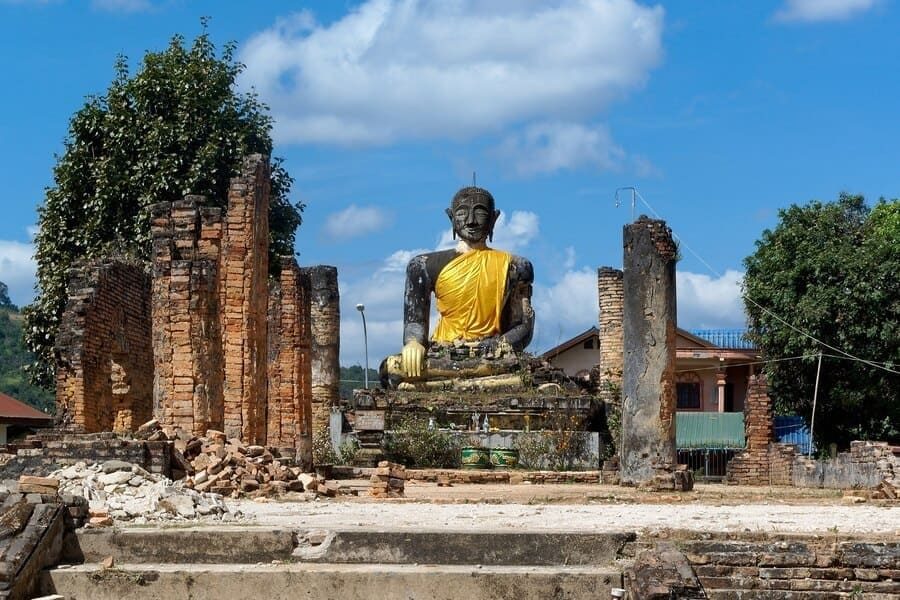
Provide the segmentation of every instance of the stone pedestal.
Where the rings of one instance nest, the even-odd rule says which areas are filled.
[[[674,378],[676,323],[675,268],[676,247],[666,222],[642,217],[624,228],[624,321],[623,412],[622,417],[621,480],[623,484],[661,487],[659,476],[670,477],[674,488],[674,472],[676,465],[675,430],[675,382]]]

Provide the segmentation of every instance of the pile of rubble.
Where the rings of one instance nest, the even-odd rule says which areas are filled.
[[[172,432],[165,432],[155,419],[139,427],[134,437],[149,440],[173,440],[175,449],[173,464],[173,479],[183,479],[185,487],[198,491],[236,497],[243,495],[253,498],[263,496],[277,496],[287,492],[317,492],[320,482],[316,475],[303,472],[292,456],[275,455],[271,450],[259,445],[245,445],[237,439],[229,438],[222,431],[208,430],[203,437],[191,436],[178,427]]]
[[[91,515],[90,523],[99,526],[111,524],[112,519],[141,523],[153,521],[176,521],[203,517],[226,521],[238,519],[241,514],[230,512],[221,495],[210,493],[202,493],[188,488],[181,482],[174,482],[163,476],[150,473],[139,466],[122,461],[113,460],[102,463],[88,464],[81,462],[52,473],[51,477],[59,481],[58,491],[60,495],[82,496],[87,500]]]

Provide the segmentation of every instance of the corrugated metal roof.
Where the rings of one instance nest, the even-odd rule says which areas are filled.
[[[744,427],[744,414],[739,412],[731,413],[707,412],[676,412],[676,445],[678,449],[697,448],[744,448],[745,444]]]
[[[708,341],[718,347],[728,349],[739,349],[752,350],[756,349],[754,344],[746,337],[747,329],[696,329],[688,331],[693,335]]]
[[[775,438],[778,442],[783,443],[793,444],[797,446],[800,453],[805,454],[809,454],[811,441],[810,432],[805,420],[802,416],[775,416],[773,425]]]

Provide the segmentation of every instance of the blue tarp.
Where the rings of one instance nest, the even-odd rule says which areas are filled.
[[[798,451],[805,455],[809,453],[811,441],[810,432],[805,420],[802,416],[776,416],[774,419],[774,435],[777,442],[793,444],[798,447]]]

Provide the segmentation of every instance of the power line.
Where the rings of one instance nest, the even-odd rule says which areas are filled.
[[[797,356],[763,360],[740,363],[729,363],[725,365],[718,365],[710,367],[701,367],[674,371],[678,373],[707,370],[720,370],[724,367],[734,367],[755,365],[794,360],[817,357],[818,353],[815,354],[803,355]]]
[[[780,322],[803,336],[812,340],[822,346],[840,354],[844,357],[900,376],[900,372],[882,365],[893,364],[886,362],[882,363],[858,357],[832,345],[828,344],[805,331],[795,326],[780,316],[760,304],[742,291],[741,297]],[[673,230],[673,237],[712,273],[719,278],[724,276],[715,269],[701,256],[695,251]],[[662,219],[658,212],[649,204],[637,190],[632,188],[633,193],[653,214],[657,219]]]

